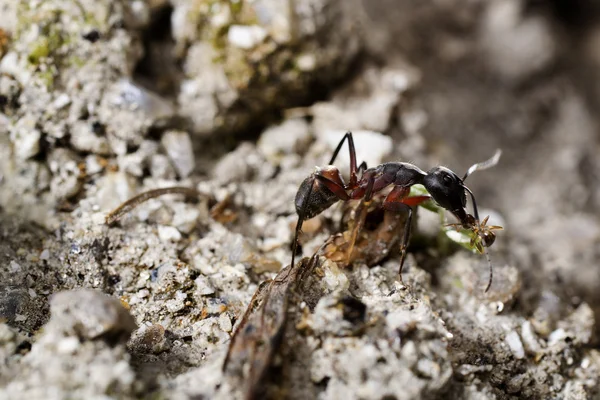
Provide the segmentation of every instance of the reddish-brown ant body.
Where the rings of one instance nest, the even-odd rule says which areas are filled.
[[[401,257],[399,271],[399,279],[402,284],[402,271],[405,260],[413,213],[412,208],[432,198],[439,206],[451,212],[459,221],[462,228],[470,230],[473,234],[472,246],[481,252],[495,242],[494,230],[502,228],[495,226],[486,226],[488,217],[480,223],[474,195],[463,183],[469,175],[477,170],[488,168],[496,164],[500,156],[499,151],[489,160],[471,166],[462,179],[450,169],[440,166],[435,167],[425,172],[413,164],[402,162],[389,162],[370,169],[364,162],[357,167],[356,155],[352,133],[347,132],[338,145],[328,165],[323,168],[318,168],[302,182],[295,198],[295,205],[298,216],[292,251],[292,265],[293,267],[298,243],[298,238],[304,221],[314,217],[327,209],[340,200],[345,201],[362,199],[368,203],[374,194],[392,186],[383,203],[383,209],[396,212],[404,211],[408,214],[401,244]],[[350,157],[350,172],[349,183],[345,182],[339,170],[333,164],[341,148],[347,139]],[[417,183],[424,186],[429,195],[409,196],[410,188]],[[472,200],[473,215],[469,214],[466,209],[468,192]],[[486,292],[492,284],[492,267],[490,262],[490,275]]]

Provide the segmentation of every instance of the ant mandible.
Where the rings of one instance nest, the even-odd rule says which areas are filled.
[[[398,275],[402,286],[402,271],[405,260],[413,213],[412,208],[432,198],[441,207],[451,212],[460,222],[460,226],[473,232],[474,236],[472,243],[480,252],[484,253],[484,248],[492,245],[496,239],[493,230],[502,228],[497,226],[487,226],[487,217],[480,223],[475,197],[469,188],[463,184],[465,179],[475,171],[488,168],[497,164],[501,153],[497,151],[489,160],[472,165],[462,179],[447,167],[437,166],[425,172],[413,164],[402,162],[388,162],[369,169],[364,161],[357,167],[356,155],[352,133],[348,131],[337,146],[328,165],[323,168],[317,167],[315,171],[301,183],[295,198],[295,206],[298,217],[292,249],[292,265],[293,267],[298,244],[298,239],[304,221],[314,217],[327,209],[340,200],[344,201],[363,199],[368,203],[374,195],[393,184],[383,203],[383,209],[396,212],[407,211],[407,216],[401,246],[401,257]],[[347,139],[350,158],[350,181],[346,184],[338,169],[333,164],[341,148]],[[411,185],[422,184],[430,195],[409,196]],[[485,292],[489,291],[492,282],[493,270],[488,256],[489,270],[489,280]],[[472,200],[473,216],[466,211],[467,192]]]

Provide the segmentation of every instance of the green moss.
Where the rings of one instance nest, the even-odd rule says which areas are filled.
[[[28,55],[28,60],[30,64],[37,66],[41,60],[48,57],[50,53],[48,38],[42,37],[37,41],[33,44],[33,48],[31,50]]]
[[[32,7],[28,2],[21,2],[18,14],[16,37],[21,37],[29,31],[32,25],[39,27],[39,37],[34,41],[30,43],[26,55],[28,63],[38,76],[40,81],[48,87],[53,87],[59,71],[66,67],[80,67],[86,63],[79,57],[73,56],[69,48],[75,39],[74,34],[66,31],[63,21],[66,11],[61,8]],[[81,17],[87,21],[93,18],[82,9]],[[77,8],[82,6],[75,1]]]
[[[50,69],[37,73],[40,79],[44,84],[47,88],[52,88],[54,85],[55,76],[55,72]]]

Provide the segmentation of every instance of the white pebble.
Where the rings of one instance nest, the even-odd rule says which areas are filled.
[[[63,339],[59,341],[57,345],[57,349],[60,354],[72,354],[79,348],[80,344],[79,338],[71,336]]]
[[[176,242],[180,240],[181,240],[181,233],[175,228],[171,226],[167,226],[162,225],[158,226],[158,235],[161,241],[166,242]]]
[[[203,275],[199,275],[195,280],[196,290],[198,294],[203,296],[205,295],[209,295],[215,293],[215,290],[212,285],[209,279]]]
[[[278,125],[272,126],[263,132],[258,142],[257,148],[267,157],[275,157],[284,154],[289,154],[294,153],[302,142],[308,142],[310,138],[310,130],[307,122],[302,119],[290,119]]]
[[[30,158],[38,154],[40,150],[40,141],[41,135],[40,131],[36,129],[33,129],[29,131],[20,131],[19,134],[13,136],[14,146],[16,156],[20,159],[23,160]]]
[[[250,49],[261,43],[267,37],[267,32],[262,27],[255,25],[248,26],[238,25],[233,25],[229,27],[228,34],[228,40],[231,45],[244,49]]]
[[[180,178],[186,178],[193,170],[195,166],[195,158],[194,158],[192,142],[188,133],[184,131],[179,131],[171,130],[162,135],[161,143],[175,168]]]
[[[59,110],[62,109],[67,106],[71,103],[71,99],[70,98],[66,93],[62,93],[56,98],[52,104],[52,105],[55,110]]]
[[[39,256],[40,260],[48,260],[50,257],[50,253],[48,249],[44,249]]]
[[[19,264],[13,260],[10,263],[10,267],[12,272],[17,272],[21,270],[21,268],[20,264]]]
[[[548,345],[549,347],[553,346],[559,342],[567,337],[567,335],[564,329],[560,328],[555,330],[551,333],[550,334],[548,338]]]
[[[220,329],[226,332],[231,332],[232,330],[232,325],[231,320],[228,314],[226,313],[222,313],[219,317],[219,318],[218,322]]]
[[[513,354],[517,359],[521,359],[525,357],[525,352],[520,337],[516,331],[511,331],[506,335],[505,340],[511,350]]]

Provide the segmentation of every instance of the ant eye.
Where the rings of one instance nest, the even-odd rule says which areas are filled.
[[[450,176],[446,174],[445,175],[444,173],[443,178],[444,183],[448,184],[452,183],[452,180]]]

